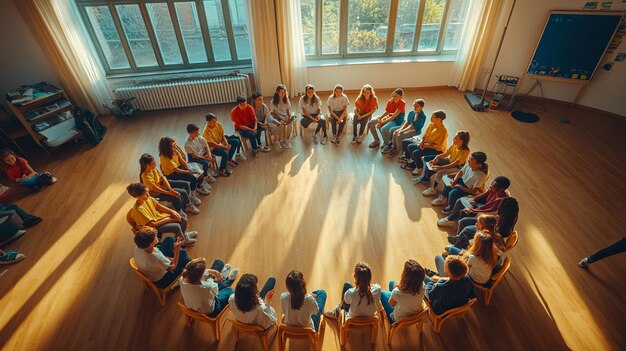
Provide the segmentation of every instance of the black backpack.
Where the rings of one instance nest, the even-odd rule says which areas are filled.
[[[102,124],[93,113],[88,110],[84,109],[80,107],[75,107],[74,114],[76,126],[83,134],[87,142],[91,144],[96,145],[100,143],[104,136],[108,128]]]

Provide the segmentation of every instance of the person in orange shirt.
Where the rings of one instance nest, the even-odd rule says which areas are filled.
[[[257,132],[257,119],[253,107],[247,103],[246,98],[242,96],[237,96],[237,105],[231,111],[231,119],[235,126],[235,130],[240,134],[242,138],[246,138],[250,141],[252,148],[252,156],[256,156],[259,149],[256,136]]]
[[[380,140],[376,129],[379,129],[383,139],[383,146],[380,151],[384,151],[391,146],[391,141],[392,135],[390,130],[394,127],[403,125],[405,118],[405,110],[406,104],[402,98],[403,96],[403,90],[399,88],[392,92],[392,98],[388,101],[383,115],[373,119],[369,123],[370,131],[374,139],[374,141],[368,146],[371,148],[377,148],[380,144]]]
[[[362,88],[359,95],[355,101],[355,105],[353,121],[353,137],[352,144],[361,143],[366,126],[369,122],[372,115],[378,108],[378,100],[374,90],[371,85],[365,84]],[[358,135],[357,132],[357,126],[360,126]]]

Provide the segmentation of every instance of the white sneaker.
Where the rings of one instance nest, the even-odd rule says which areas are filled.
[[[187,231],[185,234],[190,238],[194,239],[198,236],[198,232],[196,231]]]
[[[447,202],[447,198],[446,198],[441,195],[440,195],[430,203],[434,206],[436,206],[445,205]]]
[[[357,143],[360,143],[358,144],[362,143],[363,137],[363,135],[361,135],[357,137]]]
[[[291,149],[292,147],[292,146],[290,142],[291,141],[285,141],[284,144],[284,148],[287,149]]]
[[[277,144],[281,150],[284,149],[285,149],[285,145],[284,141],[280,140],[282,141],[279,141]]]
[[[448,218],[447,217],[443,217],[437,221],[437,225],[439,226],[446,227],[453,227],[457,224],[456,223],[455,221],[448,220]]]
[[[212,190],[211,186],[207,183],[202,182],[204,183],[201,185],[202,189],[206,191],[210,194],[210,193]]]
[[[194,204],[190,204],[186,206],[186,212],[189,213],[196,215],[200,213],[200,211]]]
[[[205,183],[208,185],[210,184],[208,183],[214,183],[216,180],[213,175],[210,174],[210,171],[205,177],[203,181]]]
[[[432,188],[429,187],[429,188],[423,191],[422,194],[424,196],[432,196],[437,194],[439,192],[436,189]]]
[[[192,191],[192,194],[190,196],[190,201],[193,202],[193,205],[198,206],[202,204],[202,202]]]
[[[327,138],[328,137],[324,136],[321,141],[321,144],[324,145],[327,143]]]
[[[421,175],[422,171],[423,170],[419,168],[415,168],[412,172],[412,175],[417,176]]]
[[[213,177],[217,177],[218,175],[218,171],[217,173],[214,169],[210,168],[209,169],[208,174],[212,176]]]
[[[317,145],[319,141],[317,135],[314,135],[313,138],[313,143]]]
[[[186,239],[182,241],[181,246],[183,247],[187,247],[193,245],[197,242],[197,240],[192,238],[187,237]]]
[[[226,276],[230,273],[231,267],[232,266],[228,263],[226,263],[223,268],[221,272],[219,273],[223,276],[222,277]]]
[[[206,195],[210,194],[210,191],[207,190],[201,186],[196,188],[195,192],[200,194],[202,195]]]
[[[248,160],[247,159],[242,153],[238,153],[236,156],[236,159],[238,159],[242,161]]]
[[[239,272],[239,269],[237,268],[235,268],[231,270],[227,277],[228,280],[232,282],[236,280]]]

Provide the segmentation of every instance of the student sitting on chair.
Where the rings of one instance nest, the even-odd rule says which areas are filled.
[[[463,167],[469,157],[470,153],[469,145],[470,137],[469,132],[463,131],[458,131],[454,137],[452,145],[442,154],[424,156],[422,159],[426,164],[421,175],[411,180],[414,184],[418,184],[422,182],[429,182],[429,188],[421,193],[425,196],[437,195],[439,188],[443,188],[442,180],[445,175],[456,173]]]
[[[181,277],[179,279],[179,283],[184,303],[186,307],[214,318],[228,305],[229,296],[235,291],[230,287],[237,278],[238,269],[231,269],[230,265],[225,265],[223,260],[215,259],[210,269],[207,269],[205,258],[197,258],[187,263]]]
[[[246,98],[242,96],[237,96],[237,105],[231,111],[231,120],[233,121],[235,129],[242,138],[247,138],[251,144],[252,150],[252,156],[257,156],[259,149],[259,145],[256,138],[257,132],[257,125],[258,121],[255,114],[252,106],[248,104]]]
[[[430,123],[422,136],[421,141],[417,142],[412,142],[405,147],[405,164],[400,167],[407,170],[412,170],[413,175],[420,175],[423,167],[422,157],[432,155],[438,155],[446,150],[448,132],[443,122],[446,118],[446,113],[442,110],[435,110],[431,116]]]
[[[447,216],[440,219],[436,222],[440,226],[449,227],[456,226],[456,221],[462,218],[469,217],[475,217],[477,214],[484,213],[496,212],[502,200],[511,196],[507,189],[510,187],[510,180],[503,176],[497,176],[494,180],[488,190],[470,199],[468,202],[471,207],[467,209],[464,203],[464,198],[459,198],[453,207],[451,213]]]
[[[452,207],[459,198],[480,193],[488,176],[488,164],[486,163],[487,157],[485,153],[481,152],[473,152],[465,165],[455,176],[449,186],[445,186],[442,192],[436,199],[430,203],[434,206],[446,205],[442,211],[443,214],[448,214],[452,211]]]
[[[414,316],[423,310],[424,287],[425,270],[417,261],[410,259],[405,262],[404,267],[399,284],[393,281],[389,282],[389,291],[382,291],[381,302],[386,313],[388,320],[392,324],[402,318]]]
[[[323,290],[315,290],[311,293],[307,293],[306,282],[303,276],[302,272],[292,270],[286,278],[286,284],[288,291],[281,294],[280,298],[282,310],[285,317],[284,324],[288,326],[304,327],[308,327],[318,331],[321,318],[326,302],[326,292]]]
[[[134,258],[140,272],[153,282],[158,288],[163,289],[167,287],[176,280],[190,260],[185,250],[180,247],[182,243],[180,237],[175,240],[171,237],[165,238],[160,244],[160,249],[155,247],[159,242],[156,229],[149,227],[142,227],[133,238],[136,245],[134,252]]]
[[[378,100],[372,86],[366,83],[362,88],[355,102],[355,105],[353,121],[353,137],[352,144],[361,143],[363,139],[363,135],[372,115],[378,108]],[[357,126],[359,125],[358,134],[357,133]]]
[[[203,195],[208,195],[211,190],[210,185],[206,183],[199,184],[198,175],[200,171],[191,170],[188,165],[182,149],[180,149],[173,138],[167,137],[162,137],[159,143],[159,151],[161,168],[165,176],[170,180],[180,180],[190,182],[190,187],[192,192],[196,192]],[[197,198],[197,193],[193,195]]]
[[[331,143],[338,145],[341,143],[339,138],[342,133],[348,117],[347,109],[349,102],[347,95],[343,91],[343,87],[341,84],[337,84],[334,88],[333,93],[329,97],[327,101],[328,110],[334,139],[331,139]]]
[[[423,109],[425,103],[423,99],[416,99],[413,103],[413,110],[408,115],[406,120],[402,126],[391,127],[392,139],[391,148],[387,149],[386,154],[389,158],[396,156],[401,149],[403,144],[403,141],[412,137],[418,136],[421,132],[426,119]]]
[[[195,206],[201,204],[201,200],[195,196],[191,190],[189,182],[182,180],[173,180],[169,181],[157,170],[156,163],[153,156],[146,153],[141,156],[139,161],[140,167],[140,181],[147,186],[150,196],[157,198],[161,201],[167,201],[171,203],[177,211],[187,210],[185,211],[195,214],[199,214],[199,209]]]
[[[305,88],[305,94],[299,99],[299,105],[302,114],[300,122],[305,129],[312,123],[316,123],[317,124],[315,132],[313,136],[313,143],[318,144],[318,134],[322,129],[323,135],[321,140],[321,144],[326,144],[327,139],[326,120],[321,112],[321,100],[315,92],[314,86],[308,83]]]
[[[219,122],[214,114],[208,113],[205,118],[207,122],[203,132],[203,137],[207,142],[213,154],[221,157],[221,160],[219,168],[219,175],[227,177],[232,173],[227,167],[227,163],[235,168],[238,164],[235,159],[239,149],[241,141],[238,137],[225,138],[224,129],[221,123]]]
[[[503,238],[507,238],[514,232],[516,223],[518,218],[519,209],[519,205],[516,199],[512,197],[508,197],[501,200],[496,216],[497,220],[495,232]],[[470,244],[471,239],[474,237],[478,227],[478,218],[472,217],[465,217],[460,220],[458,224],[457,235],[452,237],[448,237],[448,241],[456,247],[460,249],[466,249]]]
[[[340,308],[347,311],[346,318],[355,317],[370,317],[377,314],[378,304],[381,298],[381,287],[378,283],[371,284],[372,276],[370,265],[364,262],[360,262],[355,266],[354,273],[354,280],[356,288],[349,282],[344,283],[342,294],[343,298],[342,303],[332,310],[327,311],[324,315],[335,319],[339,316]]]
[[[203,168],[203,173],[204,181],[203,185],[215,182],[214,176],[216,176],[215,167],[216,163],[215,158],[212,154],[208,144],[204,137],[199,135],[199,127],[194,124],[188,124],[186,128],[188,135],[188,137],[185,143],[184,148],[187,154],[188,162],[193,162],[201,164]]]
[[[50,172],[38,173],[34,171],[27,160],[19,156],[9,149],[0,150],[0,166],[8,178],[21,186],[37,190],[46,185],[54,184],[57,180]]]
[[[266,134],[266,143],[265,147],[261,147],[260,151],[266,152],[270,152],[269,139],[277,135],[277,129],[281,124],[274,119],[270,119],[269,110],[267,106],[263,101],[262,93],[256,92],[252,96],[252,105],[257,121],[257,130],[256,137],[258,145],[262,145],[261,135],[264,131]]]
[[[375,148],[380,145],[380,141],[377,130],[379,128],[383,140],[383,144],[380,151],[384,153],[391,147],[391,130],[393,127],[400,126],[405,122],[405,114],[406,102],[402,99],[403,95],[403,90],[399,88],[392,92],[391,97],[388,101],[385,110],[383,114],[377,118],[372,119],[369,123],[370,132],[375,140],[368,146],[371,148]]]
[[[134,228],[139,229],[148,226],[156,229],[160,237],[164,233],[173,233],[182,239],[183,246],[193,245],[196,241],[197,232],[193,231],[189,232],[185,232],[187,227],[187,215],[183,212],[178,212],[168,208],[158,203],[154,198],[150,196],[145,185],[141,183],[133,183],[128,186],[126,191],[137,200],[130,212],[130,217],[135,225]]]
[[[468,268],[466,264],[459,256],[453,255],[449,255],[445,260],[444,271],[448,277],[441,277],[434,275],[432,271],[429,271],[429,276],[425,277],[425,296],[432,306],[432,310],[435,314],[440,315],[451,309],[463,306],[471,299],[475,297],[474,285],[471,279],[466,275]]]
[[[288,91],[285,85],[281,84],[276,87],[276,89],[272,99],[270,115],[273,120],[280,123],[283,126],[282,131],[282,135],[279,135],[279,145],[284,149],[289,149],[292,147],[290,141],[294,119],[291,115],[290,108],[291,108]]]
[[[269,277],[260,293],[257,288],[258,278],[253,274],[244,274],[239,280],[236,286],[234,294],[230,295],[229,302],[230,308],[234,315],[237,321],[245,324],[261,326],[265,329],[270,328],[277,320],[275,309],[271,306],[271,301],[274,294],[275,278]]]

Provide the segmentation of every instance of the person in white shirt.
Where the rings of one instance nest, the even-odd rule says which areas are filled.
[[[269,117],[269,110],[267,106],[263,101],[262,93],[256,92],[252,94],[252,106],[254,110],[257,121],[257,131],[256,135],[257,143],[260,147],[259,151],[268,152],[271,150],[269,146],[268,141],[264,147],[262,146],[261,136],[264,131],[266,134],[266,140],[271,138],[277,135],[277,130],[281,123],[272,118],[271,120]]]
[[[349,282],[344,283],[343,292],[343,298],[342,303],[333,310],[328,311],[324,313],[327,317],[335,319],[339,316],[340,308],[347,312],[346,319],[352,317],[370,317],[376,315],[378,310],[378,303],[381,298],[381,287],[378,283],[371,284],[372,275],[370,266],[364,262],[359,262],[355,267],[354,273],[355,287]]]
[[[252,274],[244,274],[239,280],[236,286],[235,291],[229,298],[229,306],[237,321],[247,324],[260,326],[266,329],[270,328],[277,320],[275,309],[271,306],[271,301],[274,294],[275,278],[269,277],[260,293],[257,288],[258,278]]]
[[[474,195],[484,191],[483,186],[488,177],[488,172],[487,155],[483,152],[473,152],[467,162],[455,176],[451,182],[450,186],[445,186],[443,190],[439,196],[430,203],[434,206],[446,205],[442,212],[447,215],[452,211],[452,207],[459,198],[469,195]]]
[[[381,296],[381,302],[388,318],[389,322],[393,323],[402,318],[413,316],[421,312],[424,308],[423,302],[424,294],[424,284],[425,270],[417,261],[410,259],[405,262],[404,267],[399,284],[393,281],[389,282],[389,291],[382,291]]]
[[[318,143],[318,134],[321,130],[323,134],[321,142],[322,144],[326,143],[327,139],[326,120],[321,112],[321,100],[315,92],[314,86],[308,83],[305,88],[305,94],[299,99],[299,105],[302,115],[300,122],[305,129],[312,123],[317,123],[317,125],[313,138],[314,145]]]
[[[288,275],[286,279],[287,292],[282,293],[280,297],[282,310],[285,318],[284,322],[287,326],[308,327],[318,331],[320,321],[325,305],[327,296],[325,290],[316,290],[309,294],[306,288],[306,282],[301,271],[292,270]]]
[[[330,119],[334,139],[330,141],[338,146],[340,143],[340,137],[347,121],[348,114],[347,113],[347,108],[349,104],[349,99],[343,92],[343,87],[341,84],[337,84],[334,88],[333,93],[329,97],[327,101],[329,117]],[[340,128],[336,128],[338,124]]]
[[[203,175],[204,179],[202,185],[206,189],[210,190],[210,185],[208,184],[216,181],[214,177],[217,173],[216,160],[212,154],[206,140],[200,135],[198,126],[194,124],[188,124],[186,128],[188,133],[188,137],[185,143],[184,148],[187,154],[187,158],[189,163],[195,162],[201,164],[203,168]]]
[[[157,235],[157,230],[151,227],[146,226],[137,231],[134,237],[134,241],[136,245],[134,252],[134,258],[140,272],[153,282],[159,289],[164,289],[177,279],[186,265],[190,260],[185,250],[181,248],[182,241],[180,237],[175,240],[171,237],[164,238],[160,245]]]
[[[291,107],[287,89],[285,85],[281,84],[277,86],[272,99],[272,108],[270,111],[270,122],[278,122],[283,128],[282,136],[279,134],[279,145],[284,149],[291,149],[290,139],[292,131],[292,123],[294,119],[291,114],[290,109]]]
[[[187,264],[179,281],[181,292],[185,306],[196,311],[207,315],[214,318],[228,305],[229,296],[235,291],[230,287],[237,278],[238,269],[230,269],[230,265],[225,265],[223,261],[219,259],[215,259],[210,269],[207,269],[205,258],[198,258],[191,261]]]

